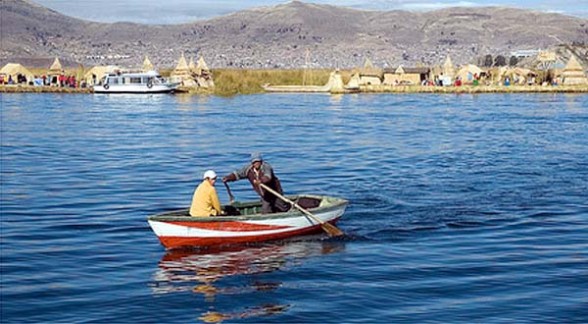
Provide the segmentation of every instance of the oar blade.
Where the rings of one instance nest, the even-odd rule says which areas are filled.
[[[332,237],[343,236],[344,234],[342,231],[335,226],[329,223],[325,222],[326,223],[321,224],[321,226],[326,233],[330,236]]]

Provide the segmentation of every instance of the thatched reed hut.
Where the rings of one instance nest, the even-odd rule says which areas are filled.
[[[121,68],[113,65],[107,66],[94,66],[84,74],[83,79],[86,83],[86,84],[90,86],[99,84],[102,78],[108,74],[113,73],[118,70],[121,70]]]
[[[197,84],[201,87],[206,88],[210,88],[214,87],[214,83],[211,72],[202,55],[198,60],[198,61],[195,67],[190,69],[196,80]]]
[[[456,78],[458,78],[465,84],[470,84],[474,83],[475,80],[479,80],[482,76],[486,74],[486,72],[477,66],[472,64],[466,64],[459,69],[456,74]]]
[[[383,70],[379,68],[374,67],[374,65],[368,57],[365,62],[363,67],[359,69],[358,73],[359,79],[359,85],[381,85],[383,77]]]
[[[155,70],[154,66],[149,59],[147,55],[145,55],[145,58],[143,62],[142,69],[145,72]]]
[[[562,73],[562,84],[567,85],[584,85],[588,84],[588,80],[584,71],[584,69],[577,60],[573,54],[572,54]]]
[[[401,64],[398,68],[394,69],[384,69],[383,74],[384,78],[383,83],[385,85],[417,85],[421,84],[425,80],[430,80],[431,69],[427,67],[403,67]]]
[[[170,73],[170,78],[172,82],[179,82],[183,86],[189,87],[193,87],[197,85],[193,77],[187,62],[183,53],[182,53],[174,70]]]
[[[55,85],[59,84],[59,76],[64,74],[64,71],[61,63],[58,57],[56,57],[52,64],[49,68],[47,75],[50,84],[55,84]]]
[[[9,78],[13,83],[17,83],[19,77],[25,77],[27,81],[32,81],[34,77],[33,73],[19,63],[9,63],[0,69],[0,75],[2,75],[2,83],[8,83]]]

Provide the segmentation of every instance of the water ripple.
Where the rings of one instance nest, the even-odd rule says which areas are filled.
[[[52,94],[2,94],[1,252],[2,260],[2,318],[5,323],[41,322],[583,322],[588,317],[586,293],[588,289],[588,156],[588,95],[495,94],[491,95],[256,95],[231,98],[180,96],[79,96]],[[340,196],[351,202],[338,226],[347,234],[339,239],[321,234],[276,242],[166,253],[146,223],[147,215],[188,205],[202,173],[211,167],[222,175],[242,166],[254,150],[262,152],[275,169],[287,194],[304,192]],[[257,199],[247,182],[235,182],[230,187],[239,201]],[[229,201],[224,188],[218,188],[221,201]]]

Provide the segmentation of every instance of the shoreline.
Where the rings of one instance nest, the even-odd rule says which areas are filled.
[[[40,86],[18,85],[0,85],[0,93],[93,93],[93,90],[90,88],[74,88],[66,87],[44,86]]]
[[[546,86],[536,85],[532,86],[524,85],[496,86],[479,85],[475,86],[470,85],[454,86],[402,86],[380,85],[369,85],[367,86],[360,86],[360,93],[447,93],[465,93],[469,94],[484,93],[588,93],[588,85],[568,85]]]
[[[458,94],[509,93],[588,93],[588,85],[580,85],[536,86],[521,85],[501,86],[489,86],[481,85],[475,86],[465,85],[457,87],[455,86],[402,86],[380,85],[362,85],[355,94],[367,93],[371,94],[384,93],[407,93]],[[0,85],[0,93],[60,93],[83,94],[94,94],[93,89],[89,88],[71,88],[47,86],[2,85]],[[205,94],[220,95],[213,90],[192,89],[183,89],[175,93],[195,95]],[[255,94],[264,93],[271,93],[261,89]]]

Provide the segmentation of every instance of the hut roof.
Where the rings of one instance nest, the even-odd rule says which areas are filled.
[[[366,58],[365,62],[363,67],[359,69],[359,75],[361,76],[365,76],[382,77],[383,71],[382,69],[374,67],[374,66],[370,59]]]
[[[387,68],[383,70],[383,73],[388,74],[428,74],[431,70],[430,68],[426,67],[403,67],[400,65],[399,67],[395,69],[391,68]]]
[[[455,74],[455,70],[451,59],[449,55],[448,55],[443,65],[443,74],[447,76],[452,76]]]
[[[564,68],[564,72],[567,71],[583,71],[583,68],[577,60],[574,55],[571,55],[570,59]]]
[[[572,85],[581,84],[588,84],[588,80],[585,73],[583,68],[577,60],[573,54],[566,65],[562,73],[563,79],[564,77],[563,83]]]
[[[146,54],[144,61],[143,62],[143,71],[149,71],[154,70],[154,66],[153,65],[147,56]]]
[[[201,69],[202,70],[209,70],[209,69],[203,57],[201,56],[198,60],[197,64],[197,68]]]
[[[62,72],[62,68],[63,69],[58,57],[57,56],[49,69],[49,74],[59,74]]]
[[[472,77],[476,75],[480,76],[482,72],[484,72],[482,69],[475,65],[471,64],[469,64],[462,66],[456,73],[458,77],[463,80],[469,80],[468,76]]]
[[[14,78],[15,77],[19,74],[24,75],[28,78],[33,77],[33,73],[20,64],[16,63],[7,63],[0,71],[0,73],[8,75],[10,75]]]
[[[191,75],[190,69],[185,58],[184,54],[182,53],[177,65],[170,75],[173,76],[186,76],[186,77]]]
[[[175,70],[188,70],[189,68],[186,60],[184,54],[181,54],[181,56],[179,59],[178,63],[175,68]]]
[[[193,57],[191,57],[188,66],[191,71],[195,71],[196,69],[196,64],[194,62]]]
[[[110,66],[95,66],[93,67],[84,74],[84,79],[88,80],[92,79],[92,75],[96,75],[96,79],[99,80],[105,75],[109,73],[112,73],[117,70],[120,70],[120,67],[112,65],[108,65]]]

